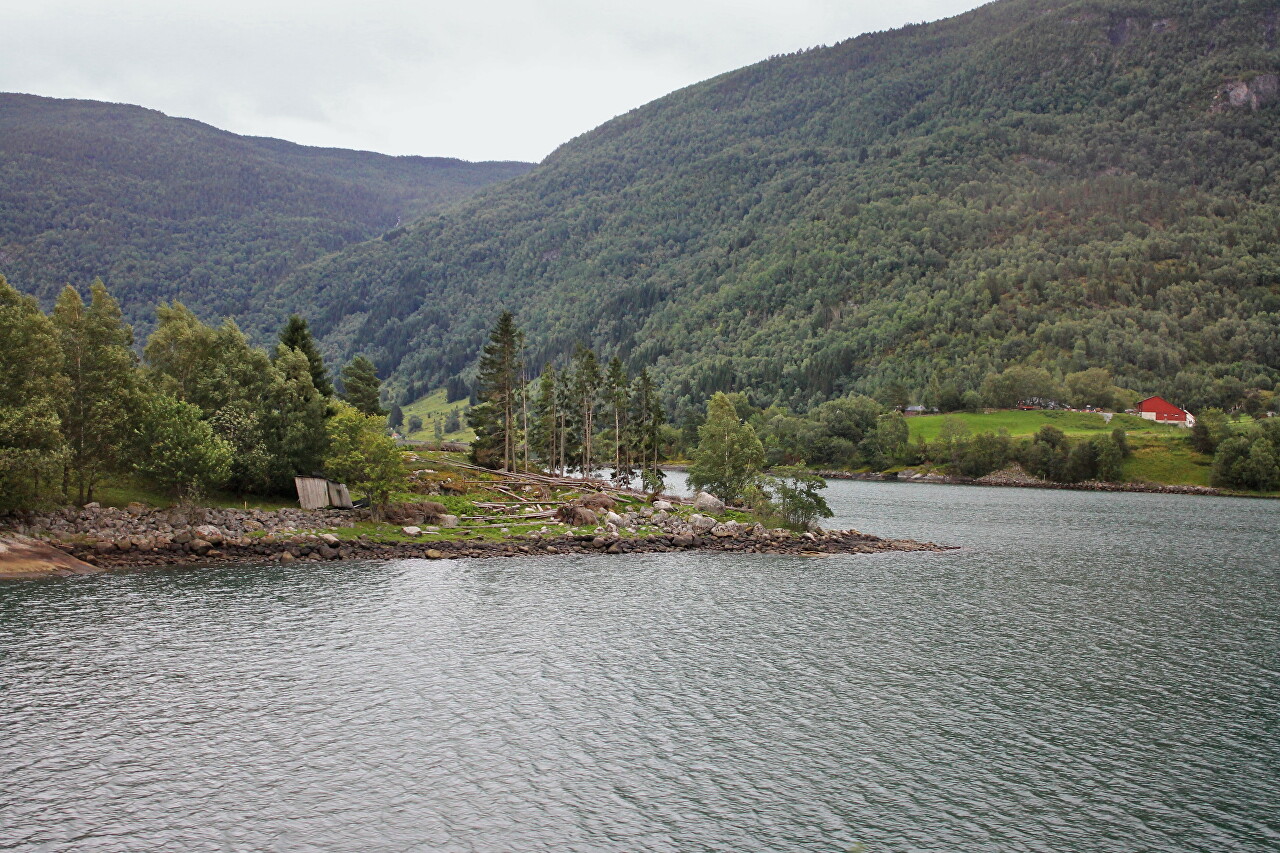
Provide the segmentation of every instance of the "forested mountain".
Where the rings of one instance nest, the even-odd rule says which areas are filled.
[[[485,186],[524,173],[530,163],[472,163],[448,158],[394,157],[371,153],[307,147],[272,139],[237,136],[197,122],[133,106],[0,93],[0,272],[19,288],[38,295],[48,307],[66,282],[82,286],[100,275],[133,321],[150,324],[156,302],[178,298],[210,320],[229,314],[266,340],[294,307],[280,303],[273,290],[283,275],[323,255],[362,241],[470,195]]]
[[[282,286],[286,302],[310,304],[310,318],[332,354],[366,353],[408,396],[472,370],[486,332],[506,307],[529,337],[528,364],[564,359],[578,339],[637,368],[649,365],[678,409],[719,389],[751,390],[758,399],[801,407],[850,390],[976,388],[986,373],[1020,362],[1060,374],[1092,366],[1111,368],[1120,384],[1198,407],[1280,379],[1280,99],[1279,4],[1271,0],[1003,0],[958,17],[777,57],[674,93],[570,141],[529,174],[437,215],[309,265]]]

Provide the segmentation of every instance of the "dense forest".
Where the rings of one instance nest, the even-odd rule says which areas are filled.
[[[1280,375],[1280,172],[1276,3],[1235,0],[1002,0],[962,16],[777,57],[671,94],[567,143],[531,173],[438,215],[311,264],[281,287],[287,303],[310,301],[309,317],[330,354],[369,353],[403,400],[460,377],[471,382],[486,331],[505,308],[528,334],[528,364],[567,363],[577,341],[587,341],[606,361],[617,355],[629,372],[650,368],[676,420],[717,390],[747,391],[758,405],[781,403],[801,412],[826,399],[902,386],[916,399],[977,389],[986,376],[1016,364],[1044,368],[1058,378],[1092,367],[1107,368],[1122,387],[1165,396],[1187,407],[1234,406],[1252,389],[1273,390]]]
[[[50,308],[65,283],[81,286],[100,276],[120,301],[126,318],[141,329],[150,328],[155,303],[178,298],[209,321],[231,314],[246,331],[265,342],[294,307],[280,303],[274,287],[287,274],[318,257],[382,233],[531,168],[523,163],[473,163],[446,158],[394,157],[370,153],[306,147],[277,140],[237,136],[200,123],[133,106],[0,93],[0,274]]]

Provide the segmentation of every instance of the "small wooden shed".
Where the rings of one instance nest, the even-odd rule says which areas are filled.
[[[331,507],[342,508],[353,508],[347,485],[323,478],[309,477],[295,477],[295,484],[298,494],[300,506],[304,509],[318,509]]]

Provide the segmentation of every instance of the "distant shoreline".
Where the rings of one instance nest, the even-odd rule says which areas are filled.
[[[973,478],[949,475],[932,475],[902,478],[894,474],[827,471],[815,470],[811,472],[826,479],[925,484],[1083,491],[1091,492],[1169,494],[1208,497],[1230,497],[1277,500],[1278,495],[1227,491],[1207,486],[1141,483],[1123,483],[1090,481],[1079,483],[1064,483],[1049,481],[1028,481],[1000,478]]]

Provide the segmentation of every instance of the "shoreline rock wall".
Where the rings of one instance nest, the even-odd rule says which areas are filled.
[[[292,510],[267,513],[257,511],[211,510],[178,518],[166,510],[117,510],[89,507],[46,514],[27,513],[0,519],[0,524],[19,521],[26,530],[52,537],[41,543],[49,552],[60,553],[84,568],[79,573],[119,568],[248,562],[291,563],[295,561],[482,558],[561,554],[619,554],[700,551],[810,555],[950,550],[937,544],[880,538],[855,531],[808,532],[803,534],[733,521],[724,521],[699,513],[687,516],[648,507],[606,522],[593,533],[549,531],[509,537],[495,541],[480,538],[412,541],[388,543],[362,537],[351,539],[318,530],[350,527],[356,519],[354,513]],[[642,532],[632,525],[658,526],[659,532]],[[26,578],[70,572],[13,575]]]
[[[795,555],[866,554],[893,552],[942,552],[953,547],[907,540],[884,539],[854,531],[795,534],[742,525],[733,528],[719,522],[705,533],[668,533],[625,537],[614,534],[531,534],[494,541],[471,539],[424,542],[383,543],[361,540],[341,540],[329,534],[291,536],[269,542],[259,539],[226,541],[216,544],[199,540],[146,551],[98,551],[84,546],[64,545],[68,553],[102,569],[232,563],[236,562],[293,563],[297,561],[490,558],[564,554],[611,555],[689,551],[789,554]]]

